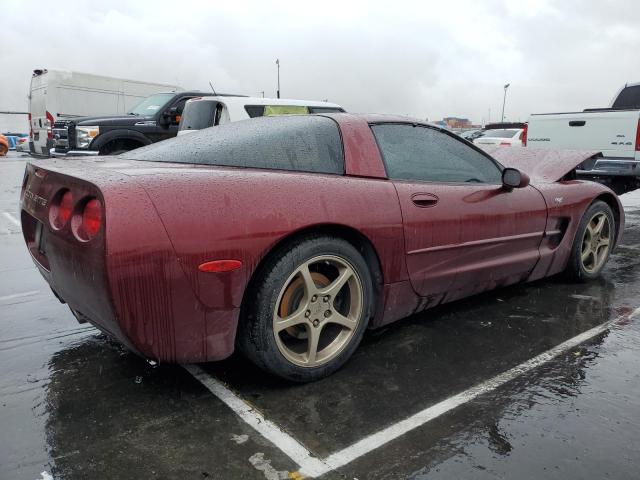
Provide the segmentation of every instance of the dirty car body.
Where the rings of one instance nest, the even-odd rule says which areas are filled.
[[[256,299],[250,292],[274,252],[286,251],[311,234],[343,239],[355,247],[366,263],[373,292],[367,327],[376,328],[433,306],[504,285],[539,279],[565,270],[580,220],[587,208],[598,198],[608,204],[616,215],[615,244],[620,238],[624,218],[617,196],[602,185],[573,178],[575,167],[596,152],[544,153],[496,150],[497,159],[438,127],[397,117],[334,114],[255,119],[206,130],[110,158],[96,157],[68,161],[57,159],[33,161],[27,165],[21,197],[21,218],[26,244],[40,271],[58,298],[67,303],[79,319],[87,320],[144,357],[163,362],[198,362],[224,359],[233,352],[241,316]],[[456,156],[473,155],[474,162],[487,162],[465,181],[455,177],[460,167],[440,167],[440,180],[416,178],[401,160],[421,153],[402,150],[409,140],[422,134],[429,145],[444,142]],[[506,188],[499,179],[505,167],[515,167],[530,175],[532,184],[519,188]],[[432,171],[426,157],[424,170]],[[94,223],[85,229],[83,220]]]

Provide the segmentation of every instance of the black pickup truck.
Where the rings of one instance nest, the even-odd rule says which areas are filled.
[[[205,93],[197,91],[174,92],[160,93],[147,97],[134,107],[125,115],[89,117],[83,117],[56,121],[53,126],[54,156],[91,155],[114,155],[169,138],[177,135],[180,117],[186,101],[192,98],[215,95],[212,93]],[[241,96],[217,93],[218,96]]]

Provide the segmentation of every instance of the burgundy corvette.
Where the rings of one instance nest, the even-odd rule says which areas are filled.
[[[80,322],[88,321],[142,356],[162,362],[203,362],[227,358],[237,347],[263,369],[290,380],[309,381],[329,374],[343,364],[355,350],[366,328],[376,328],[424,309],[490,289],[565,272],[578,279],[597,277],[621,236],[625,216],[616,195],[600,184],[575,179],[575,166],[593,160],[596,153],[503,148],[488,154],[449,132],[405,118],[333,114],[256,119],[219,126],[128,152],[118,157],[33,161],[27,165],[21,196],[21,220],[26,244],[36,264],[58,298],[68,304]]]

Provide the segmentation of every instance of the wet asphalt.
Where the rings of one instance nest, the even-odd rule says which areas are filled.
[[[610,319],[619,319],[610,329],[518,378],[459,407],[322,477],[329,479],[513,479],[640,479],[640,315],[630,316],[640,305],[640,200],[629,209],[624,242],[612,257],[601,280],[579,285],[557,278],[497,290],[417,315],[380,330],[369,332],[351,361],[331,378],[308,385],[292,385],[265,375],[241,357],[201,366],[321,458],[419,411],[486,380]],[[23,244],[20,228],[11,220],[19,218],[18,196],[26,158],[13,153],[0,160],[0,479],[149,479],[263,479],[294,478],[298,466],[274,445],[264,439],[180,366],[151,366],[88,326],[78,324],[65,305],[58,303],[34,267]]]

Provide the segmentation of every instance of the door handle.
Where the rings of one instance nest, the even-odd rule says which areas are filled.
[[[573,121],[569,121],[569,126],[572,127],[577,127],[584,126],[586,123],[586,121],[582,120],[575,120]]]
[[[422,208],[435,206],[439,200],[437,196],[433,194],[427,193],[417,193],[412,195],[411,199],[414,204],[415,205]]]

